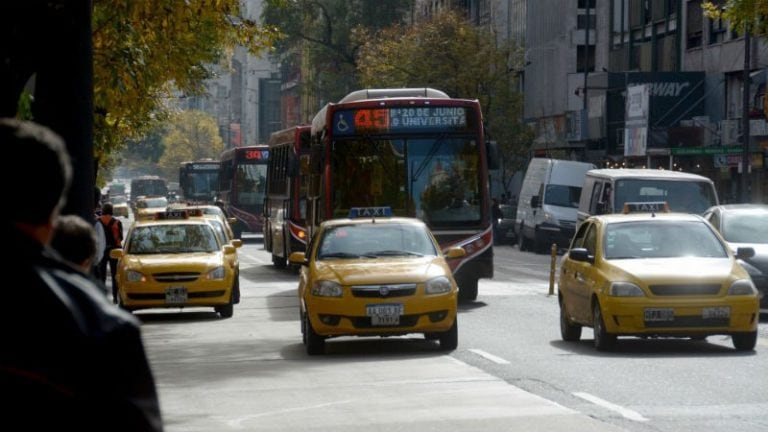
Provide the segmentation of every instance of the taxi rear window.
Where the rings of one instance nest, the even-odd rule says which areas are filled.
[[[134,227],[128,240],[127,254],[171,254],[205,252],[209,253],[218,251],[219,247],[212,227],[207,224],[184,225],[180,224],[171,224],[167,225],[153,225]]]

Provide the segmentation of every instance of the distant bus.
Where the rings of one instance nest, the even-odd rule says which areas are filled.
[[[219,161],[211,159],[201,159],[201,160],[181,162],[179,172],[179,186],[182,197],[185,201],[199,203],[213,203],[218,193],[218,180],[220,165]]]
[[[305,251],[307,240],[306,217],[307,211],[309,179],[310,125],[299,125],[272,133],[268,142],[270,156],[267,172],[267,196],[265,208],[264,239],[265,249],[272,254],[272,262],[277,267],[284,267],[290,254],[295,251]]]
[[[220,160],[219,183],[219,201],[227,215],[238,220],[232,227],[236,238],[242,238],[242,232],[261,233],[263,222],[263,208],[266,191],[266,185],[267,165],[269,157],[269,147],[263,144],[254,146],[238,147],[226,150],[221,155]]]
[[[390,207],[394,215],[420,218],[427,224],[443,248],[462,245],[468,254],[464,258],[449,260],[459,287],[459,297],[469,300],[477,299],[479,278],[493,278],[493,242],[489,188],[489,170],[497,167],[496,145],[485,140],[481,106],[477,100],[451,98],[442,91],[429,88],[361,89],[351,93],[336,103],[329,103],[317,113],[312,122],[310,158],[310,216],[307,221],[310,236],[322,220],[347,216],[353,207]]]
[[[158,176],[142,176],[131,179],[131,202],[135,202],[136,198],[140,196],[160,196],[167,197],[168,189],[166,181]]]

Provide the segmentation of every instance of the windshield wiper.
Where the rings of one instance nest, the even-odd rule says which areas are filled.
[[[425,256],[421,253],[411,251],[397,250],[384,250],[382,251],[376,251],[371,253],[377,256]]]
[[[337,258],[350,259],[359,258],[360,256],[361,255],[351,253],[343,252],[332,252],[334,253],[330,253],[324,254],[319,257],[320,259],[331,258]]]

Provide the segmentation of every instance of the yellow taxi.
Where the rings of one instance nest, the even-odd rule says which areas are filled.
[[[135,220],[150,220],[154,218],[156,213],[165,211],[168,206],[168,201],[166,197],[140,197],[135,204]]]
[[[421,333],[428,339],[438,339],[441,349],[454,350],[458,343],[457,298],[458,289],[446,259],[463,257],[466,253],[461,247],[452,247],[444,256],[428,228],[419,219],[391,217],[388,208],[356,208],[351,210],[351,218],[329,220],[322,223],[312,238],[306,252],[294,252],[288,257],[291,263],[301,266],[298,292],[303,339],[308,355],[324,354],[326,338],[342,336],[388,336]]]
[[[136,221],[129,230],[123,243],[123,248],[112,250],[109,256],[119,259],[117,274],[118,300],[121,307],[127,310],[133,310],[146,308],[213,307],[224,319],[233,316],[233,305],[239,302],[239,275],[237,270],[236,245],[222,243],[211,224],[205,218],[192,218],[186,211],[176,210],[157,213],[153,219]]]
[[[201,212],[204,217],[221,221],[222,226],[226,232],[226,234],[230,240],[235,239],[234,233],[230,225],[236,222],[236,218],[228,218],[222,209],[215,205],[206,205],[194,204],[178,203],[169,205],[169,209],[183,209]]]
[[[580,339],[583,325],[594,330],[594,346],[599,350],[608,350],[614,346],[618,336],[705,338],[710,335],[730,335],[735,349],[742,351],[753,350],[756,344],[759,315],[758,306],[758,293],[748,274],[736,260],[755,254],[752,248],[739,248],[734,254],[711,225],[698,215],[664,212],[664,203],[641,203],[637,213],[629,213],[634,204],[625,205],[625,214],[593,216],[585,220],[579,227],[560,263],[558,290],[561,336],[564,341],[576,341]]]

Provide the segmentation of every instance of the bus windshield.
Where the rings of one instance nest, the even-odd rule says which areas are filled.
[[[263,203],[265,195],[267,166],[266,164],[241,164],[237,166],[235,174],[235,202],[246,207],[260,207]]]
[[[475,139],[444,134],[432,137],[421,137],[413,139],[361,139],[341,140],[333,143],[332,160],[333,207],[334,217],[345,217],[351,207],[391,206],[395,214],[418,217],[433,226],[476,224],[481,220],[481,201],[479,177],[480,167],[478,144]]]

